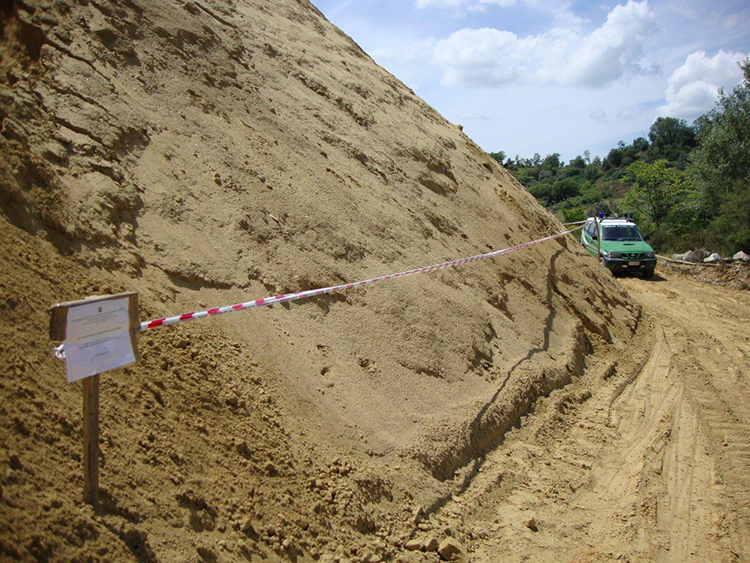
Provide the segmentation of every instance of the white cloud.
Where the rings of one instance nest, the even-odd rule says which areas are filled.
[[[667,105],[658,108],[658,114],[691,120],[712,109],[717,99],[719,88],[731,89],[741,81],[743,75],[738,64],[749,55],[740,53],[728,53],[721,50],[713,57],[709,59],[704,51],[696,51],[688,56],[684,64],[673,72],[668,81],[668,87],[666,91]]]
[[[516,5],[516,0],[417,0],[416,3],[417,8],[424,9],[429,7],[448,8],[454,8],[466,6],[471,11],[482,11],[483,7],[487,5],[497,5],[501,7],[508,7]]]
[[[516,0],[479,0],[479,4],[488,5],[497,5],[501,7],[511,7],[516,5]]]
[[[654,31],[653,16],[646,2],[638,3],[631,0],[624,6],[618,5],[608,14],[606,22],[600,27],[574,45],[569,54],[569,62],[567,81],[572,83],[593,86],[602,85],[615,80],[627,74],[638,74],[651,71],[651,68],[642,66],[644,39]]]
[[[437,41],[423,41],[406,49],[415,57],[431,63],[441,70],[443,84],[453,86],[494,87],[513,82],[527,82],[549,84],[603,86],[624,76],[652,72],[654,68],[644,63],[643,43],[654,30],[653,16],[646,1],[638,2],[629,0],[627,4],[617,6],[609,13],[605,23],[587,35],[580,32],[586,21],[572,14],[564,7],[556,12],[557,26],[542,34],[523,36],[495,28],[463,29]],[[458,6],[467,0],[418,0],[418,6],[429,5]],[[389,59],[389,52],[381,49],[376,54]]]
[[[429,7],[456,7],[460,6],[465,3],[466,0],[417,0],[416,4],[417,8],[422,9]]]
[[[417,9],[438,8],[454,9],[457,15],[463,15],[467,12],[485,13],[490,5],[502,8],[509,8],[518,5],[518,0],[416,0]],[[553,17],[559,25],[566,25],[574,27],[578,27],[589,22],[587,19],[574,15],[570,10],[570,2],[557,0],[521,0],[524,6],[538,13]]]
[[[722,22],[722,26],[728,31],[732,30],[740,23],[741,19],[739,14],[732,14],[724,18]]]
[[[617,118],[622,121],[628,121],[633,120],[636,116],[636,114],[630,109],[623,109],[617,113]]]
[[[437,42],[432,53],[432,62],[443,71],[442,82],[447,85],[495,86],[514,81],[526,73],[525,63],[530,54],[530,43],[519,39],[514,33],[488,28],[480,29],[464,29],[453,33],[447,38]]]
[[[603,124],[611,125],[617,123],[631,121],[637,117],[637,114],[631,109],[627,108],[617,111],[614,119],[609,117],[608,113],[603,108],[599,108],[589,113],[589,118],[593,121]],[[609,108],[614,111],[617,108]]]
[[[580,32],[583,30],[586,25],[590,23],[589,19],[576,15],[565,7],[558,7],[553,14],[558,26],[564,28]]]

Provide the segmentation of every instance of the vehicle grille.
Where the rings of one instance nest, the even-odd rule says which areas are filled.
[[[643,253],[639,252],[630,253],[628,252],[624,252],[621,257],[634,260],[643,258]]]

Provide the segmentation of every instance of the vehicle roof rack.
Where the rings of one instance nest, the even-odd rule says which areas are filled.
[[[606,216],[602,211],[596,216],[600,221],[605,220],[620,220],[634,222],[634,214],[632,211],[620,216],[616,213],[612,216]],[[594,219],[594,217],[590,217],[589,219]]]

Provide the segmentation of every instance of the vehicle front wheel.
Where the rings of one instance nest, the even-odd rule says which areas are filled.
[[[643,278],[645,279],[649,279],[653,278],[654,274],[654,270],[648,269],[643,272]]]

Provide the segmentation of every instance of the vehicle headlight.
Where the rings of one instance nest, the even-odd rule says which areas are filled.
[[[646,258],[653,258],[655,257],[655,253],[653,252],[646,252],[645,255]]]
[[[619,258],[621,257],[621,253],[619,252],[614,252],[611,251],[606,253],[606,255],[610,258]]]

